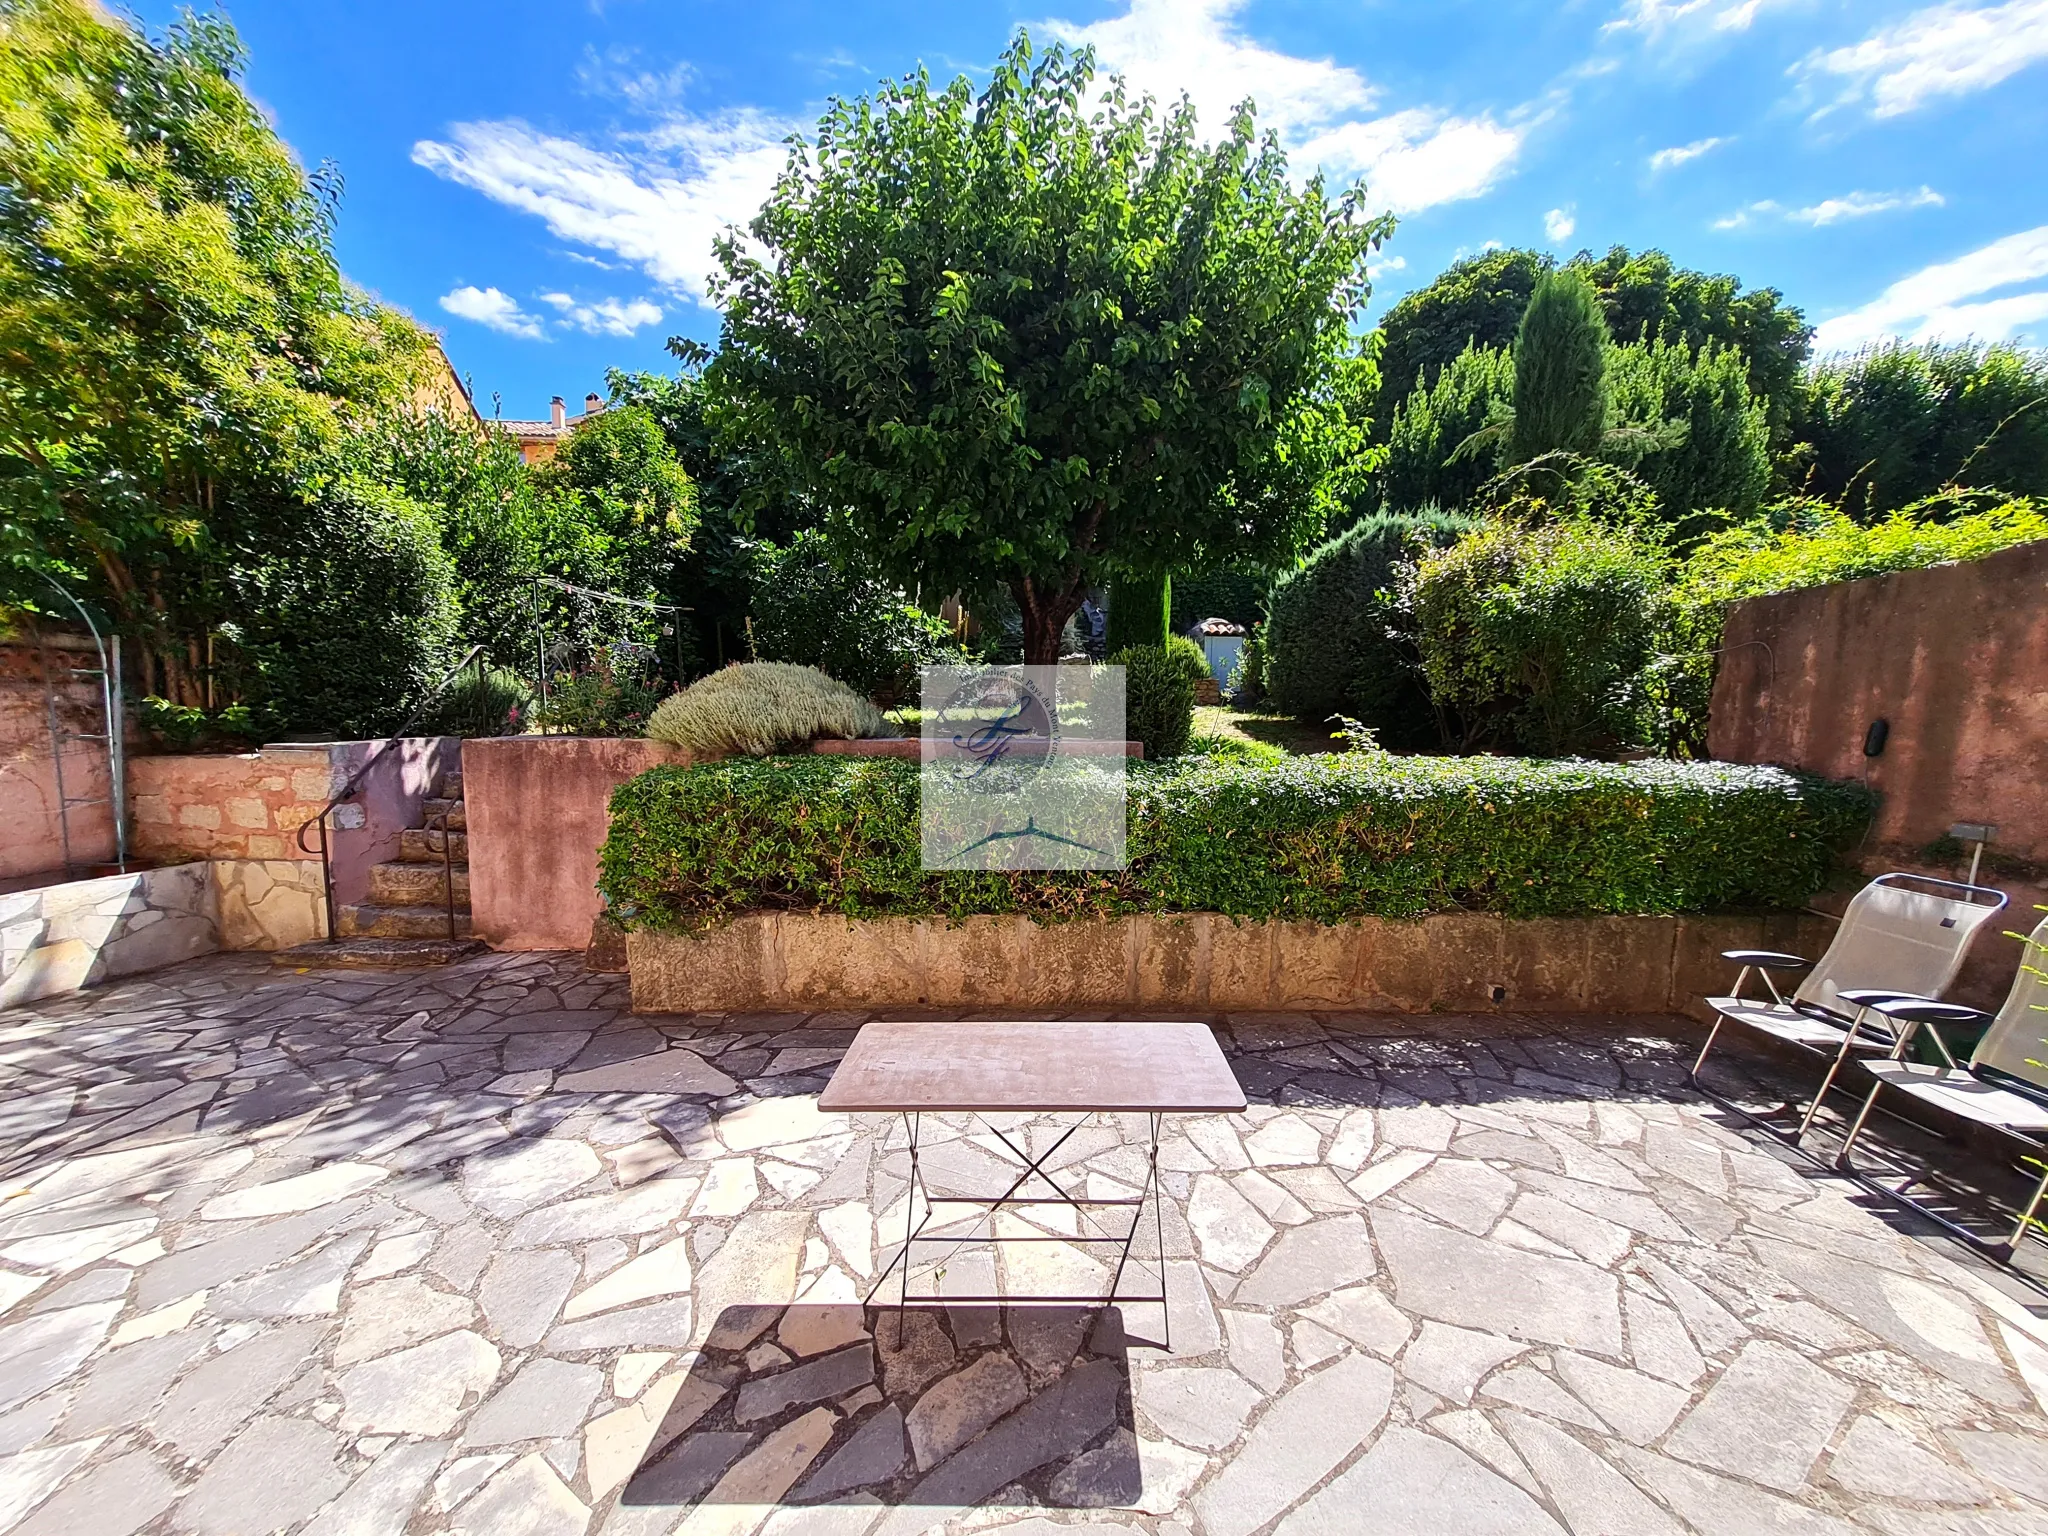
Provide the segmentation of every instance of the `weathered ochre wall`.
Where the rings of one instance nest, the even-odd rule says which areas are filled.
[[[398,855],[403,830],[420,824],[420,801],[435,792],[442,774],[461,769],[461,740],[451,737],[415,737],[384,744],[361,741],[264,747],[249,753],[130,757],[128,764],[132,851],[138,859],[165,863],[194,859],[318,863],[318,853],[301,850],[296,834],[366,760],[372,763],[354,798],[335,809],[332,860],[337,904],[363,901],[371,867]]]
[[[1817,955],[1833,935],[1829,919],[1798,915],[1686,918],[1633,917],[1513,920],[1482,914],[1450,914],[1413,922],[1369,919],[1337,925],[1244,921],[1206,914],[1084,920],[1039,926],[1022,917],[856,921],[831,914],[752,914],[698,938],[637,931],[627,938],[633,1008],[642,1012],[884,1007],[1123,1008],[1157,1010],[1360,1009],[1369,1010],[1689,1012],[1701,1017],[1700,999],[1733,983],[1735,969],[1719,955],[1732,948],[1769,947]]]
[[[1996,851],[2039,863],[2048,860],[2048,552],[2044,540],[1980,559],[1743,601],[1729,615],[1712,703],[1709,747],[1714,757],[1739,762],[1784,764],[1843,779],[1864,776],[1883,802],[1870,842],[1912,850],[1941,837],[1959,820],[1997,825]],[[1883,754],[1866,761],[1862,749],[1869,724],[1882,717],[1891,725]]]
[[[474,739],[465,744],[464,773],[473,932],[499,950],[581,949],[588,945],[602,904],[596,890],[597,852],[606,835],[610,791],[654,765],[691,762],[686,750],[645,739],[526,736]]]
[[[74,676],[72,667],[97,667],[98,653],[89,638],[55,631],[45,634],[46,652],[29,637],[0,638],[0,880],[63,871],[65,853],[44,685],[44,664],[47,657],[57,698],[60,727],[68,732],[104,732],[104,709],[99,678]],[[76,864],[107,862],[114,858],[115,840],[108,798],[107,750],[104,742],[71,738],[64,743],[64,796],[99,803],[73,806],[69,819],[71,857]]]

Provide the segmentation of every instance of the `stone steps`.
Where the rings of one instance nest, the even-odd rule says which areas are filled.
[[[448,917],[444,906],[387,905],[364,903],[342,906],[337,915],[337,932],[341,937],[412,938],[446,938]],[[470,934],[471,915],[466,906],[458,905],[455,912],[455,931],[459,938]]]
[[[367,899],[372,905],[445,907],[447,899],[443,869],[437,857],[434,863],[387,862],[371,867]],[[457,908],[467,908],[469,901],[469,871],[465,865],[457,865],[452,869],[453,899]]]
[[[348,937],[332,943],[316,941],[273,952],[273,964],[289,968],[375,968],[441,966],[483,949],[481,941],[464,937],[451,942],[444,935],[438,938]]]
[[[463,775],[459,770],[443,773],[439,788],[440,797],[449,800],[461,800],[463,796]]]
[[[466,835],[459,831],[444,834],[437,828],[411,828],[402,833],[399,862],[441,864],[443,859],[443,844],[447,844],[455,867],[466,866],[467,845]]]
[[[443,813],[447,813],[449,829],[460,832],[466,830],[466,809],[460,798],[428,797],[421,802],[422,826],[438,828],[441,824],[440,818]]]

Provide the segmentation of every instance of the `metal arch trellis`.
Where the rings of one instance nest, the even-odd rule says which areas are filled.
[[[536,676],[540,699],[540,714],[544,722],[548,707],[548,682],[549,664],[540,591],[545,586],[583,598],[655,612],[678,615],[693,612],[694,608],[632,598],[588,588],[550,575],[539,575],[531,579],[530,596],[536,647]],[[680,683],[683,667],[683,630],[679,621],[671,626],[676,639],[677,673]]]

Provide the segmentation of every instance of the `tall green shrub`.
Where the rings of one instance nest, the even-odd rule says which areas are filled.
[[[1599,302],[1590,284],[1571,272],[1550,272],[1539,279],[1517,334],[1514,353],[1514,419],[1508,445],[1509,462],[1520,465],[1555,450],[1589,456],[1599,452],[1611,410],[1606,372],[1609,335]]]
[[[1396,406],[1387,440],[1387,457],[1384,470],[1385,504],[1388,508],[1461,507],[1496,469],[1497,452],[1476,450],[1452,459],[1459,446],[1488,423],[1513,398],[1515,362],[1509,349],[1469,346],[1439,372],[1433,384],[1419,387]]]
[[[1413,557],[1415,544],[1447,544],[1476,523],[1462,515],[1431,510],[1371,516],[1310,554],[1300,567],[1275,583],[1263,638],[1265,688],[1275,708],[1315,724],[1341,712],[1376,728],[1387,746],[1417,746],[1435,738],[1434,717],[1420,680],[1419,662],[1411,639],[1399,632],[1400,614],[1394,596],[1403,563]]]
[[[1753,515],[1770,484],[1768,411],[1749,389],[1747,364],[1735,349],[1710,343],[1696,351],[1684,343],[1658,339],[1614,348],[1608,358],[1615,414],[1624,425],[1641,425],[1669,443],[1654,447],[1635,462],[1635,471],[1655,492],[1666,516],[1674,520],[1708,508],[1721,509],[1739,520]]]
[[[1424,555],[1413,576],[1411,598],[1418,628],[1421,662],[1432,700],[1459,720],[1465,745],[1513,745],[1536,755],[1551,756],[1636,743],[1642,732],[1642,676],[1663,622],[1667,558],[1661,548],[1626,528],[1575,519],[1538,523],[1498,516],[1451,547]]]
[[[1172,579],[1163,573],[1149,576],[1120,577],[1111,584],[1108,594],[1106,649],[1112,653],[1136,646],[1164,646],[1169,632],[1172,596]]]
[[[1125,668],[1126,739],[1143,742],[1147,761],[1175,757],[1185,751],[1192,731],[1196,679],[1184,653],[1169,647],[1141,645],[1111,653],[1107,662]]]
[[[346,478],[334,482],[313,502],[269,501],[247,518],[256,539],[237,561],[231,583],[236,621],[222,628],[243,665],[245,685],[283,732],[372,737],[394,730],[421,703],[448,663],[457,620],[453,570],[429,513],[387,489]]]

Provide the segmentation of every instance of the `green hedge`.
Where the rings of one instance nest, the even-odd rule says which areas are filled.
[[[823,910],[855,917],[1024,913],[1045,921],[1096,914],[1190,911],[1329,922],[1370,915],[1403,918],[1466,908],[1537,917],[1792,908],[1806,902],[1829,875],[1836,851],[1863,829],[1873,802],[1865,789],[1772,768],[1659,761],[1635,764],[1338,754],[1263,766],[1209,757],[1131,766],[1128,869],[1104,873],[927,872],[919,867],[918,765],[902,760],[804,756],[652,770],[616,789],[598,880],[613,913],[630,925],[695,932],[751,910]]]

